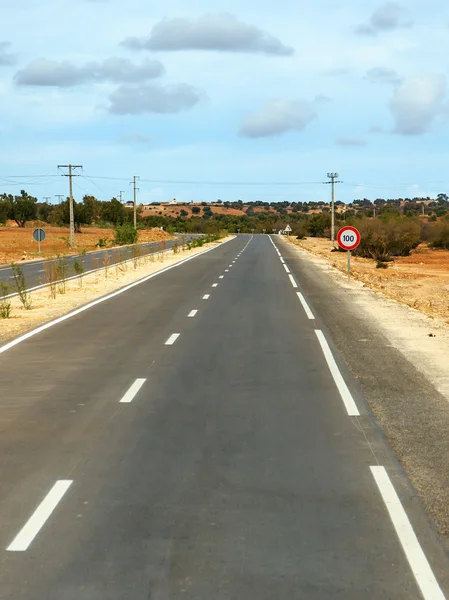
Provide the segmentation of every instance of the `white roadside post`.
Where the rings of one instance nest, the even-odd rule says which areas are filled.
[[[360,243],[361,239],[360,232],[356,228],[349,226],[345,226],[338,232],[337,239],[338,245],[343,249],[347,251],[347,265],[348,283],[350,280],[351,258],[351,251],[357,248]]]

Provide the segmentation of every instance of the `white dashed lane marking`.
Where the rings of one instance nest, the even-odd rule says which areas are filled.
[[[176,341],[180,335],[179,333],[174,333],[169,337],[165,343],[165,345],[173,345]]]

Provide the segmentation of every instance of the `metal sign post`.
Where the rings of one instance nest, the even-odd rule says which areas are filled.
[[[337,239],[338,244],[343,250],[347,250],[347,269],[348,281],[350,281],[351,257],[351,251],[358,247],[360,243],[361,239],[360,233],[355,227],[345,226],[338,232]]]
[[[46,234],[44,229],[38,228],[33,231],[33,238],[38,244],[38,251],[39,257],[41,254],[41,248],[40,246],[41,242],[45,240]]]

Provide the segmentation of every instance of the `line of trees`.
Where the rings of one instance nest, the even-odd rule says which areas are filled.
[[[0,223],[4,223],[8,220],[14,220],[19,227],[25,227],[26,222],[40,220],[58,226],[68,225],[70,221],[69,198],[57,205],[41,202],[36,198],[30,195],[23,189],[20,194],[16,196],[4,194],[0,195]],[[93,196],[85,195],[81,202],[73,201],[74,211],[75,229],[79,232],[82,226],[95,224],[109,226],[117,226],[133,220],[133,212],[125,207],[116,197],[108,201],[100,201]],[[138,210],[138,220],[142,210]]]

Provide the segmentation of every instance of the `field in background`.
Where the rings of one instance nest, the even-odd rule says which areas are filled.
[[[56,227],[46,224],[42,225],[47,234],[46,240],[41,243],[41,252],[43,257],[50,257],[60,254],[78,253],[82,250],[91,251],[98,249],[100,238],[110,247],[114,236],[114,230],[106,228],[82,227],[82,233],[75,234],[76,249],[72,250],[69,246],[69,227]],[[37,224],[29,223],[22,229],[15,226],[0,227],[0,264],[5,264],[38,258],[38,244],[32,239],[32,232]],[[170,239],[174,236],[155,228],[144,230],[139,230],[139,242],[161,241]]]
[[[409,257],[396,257],[393,262],[389,262],[387,269],[376,269],[376,261],[367,258],[351,257],[351,272],[354,278],[360,280],[370,287],[378,290],[388,297],[433,316],[442,318],[449,323],[449,250],[441,250],[431,249],[422,243],[417,249],[412,251]],[[325,258],[335,267],[346,274],[347,256],[345,252],[330,252],[331,243],[328,239],[318,238],[307,238],[301,241],[290,237],[290,241],[314,254]]]

